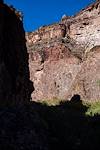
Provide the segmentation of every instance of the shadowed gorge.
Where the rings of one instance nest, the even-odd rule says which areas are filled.
[[[99,26],[99,10],[100,2],[98,1],[87,8],[73,18],[65,16],[58,24],[54,24],[50,26],[39,28],[39,30],[33,33],[25,33],[20,12],[14,8],[8,6],[1,1],[0,2],[0,150],[54,150],[66,150],[97,149],[100,145],[100,73],[100,38],[98,38],[100,34],[98,30]],[[88,14],[90,23],[93,20],[92,24],[88,24],[86,21],[86,14]],[[85,41],[90,42],[85,50]],[[82,35],[80,38],[80,33],[76,33],[79,28]],[[83,37],[83,25],[85,33]],[[93,32],[89,31],[92,27]],[[89,39],[86,37],[89,33]],[[98,103],[92,103],[96,101],[97,99]],[[81,43],[82,37],[83,39],[83,43]],[[97,32],[94,32],[95,28]],[[90,43],[94,40],[94,43]],[[92,34],[90,38],[90,33]]]

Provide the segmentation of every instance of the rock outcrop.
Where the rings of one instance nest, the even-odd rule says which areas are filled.
[[[75,40],[78,44],[80,44],[85,48],[83,49],[87,52],[88,51],[95,46],[100,45],[100,1],[97,1],[97,2],[89,6],[85,9],[83,10],[72,19],[73,20],[70,26],[70,32],[69,34],[71,38]]]
[[[59,42],[57,44],[56,42],[51,44],[54,44],[48,48],[49,47],[44,47],[43,51],[39,51],[33,52],[30,53],[29,61],[30,73],[30,77],[31,79],[34,83],[34,87],[35,89],[32,95],[33,100],[39,100],[57,98],[66,98],[66,93],[67,91],[70,87],[73,81],[73,77],[74,79],[80,69],[80,59],[75,56],[71,54],[70,50],[65,46]]]
[[[72,86],[67,94],[67,98],[69,94],[69,97],[73,96],[73,94],[78,93],[80,96],[81,94],[82,99],[86,100],[87,101],[96,101],[100,100],[100,46],[95,46],[97,47],[92,48],[90,52],[87,55],[85,59],[82,64],[81,69],[78,73],[73,84],[72,85]]]
[[[99,86],[100,79],[99,74],[100,76],[100,64],[99,62],[100,58],[99,54],[100,54],[99,44],[100,46],[100,1],[96,1],[96,2],[84,9],[73,17],[68,17],[64,15],[59,23],[39,28],[37,31],[26,34],[28,52],[29,54],[29,62],[30,78],[34,85],[34,90],[32,94],[32,100],[40,100],[57,98],[58,99],[69,99],[72,95],[76,94],[80,94],[83,100],[100,100],[100,84]],[[94,52],[91,51],[95,48]],[[97,49],[96,45],[98,47],[98,51]]]
[[[31,88],[31,82],[29,79],[28,56],[28,55],[26,47],[25,33],[23,28],[23,24],[19,17],[15,12],[15,9],[13,9],[4,4],[2,3],[4,2],[0,2],[0,103],[6,102],[13,101],[17,103],[18,102],[26,101],[30,100],[30,95],[32,91]]]
[[[65,37],[66,33],[66,26],[63,24],[54,24],[50,26],[46,26],[40,27],[36,32],[32,33],[34,32],[31,33],[28,33],[28,36],[26,36],[27,40],[28,40],[29,44],[38,42],[38,41],[50,39],[58,38]]]

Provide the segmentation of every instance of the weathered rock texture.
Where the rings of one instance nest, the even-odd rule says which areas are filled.
[[[73,17],[63,16],[60,22],[57,24],[46,26],[39,28],[36,32],[26,33],[28,51],[29,53],[29,58],[30,78],[34,84],[34,90],[32,94],[32,100],[51,99],[55,98],[62,99],[66,99],[70,98],[73,94],[80,94],[83,100],[100,100],[100,47],[99,49],[100,41],[100,1],[96,1],[95,3],[89,6]],[[97,47],[94,46],[99,46]]]
[[[87,55],[85,59],[81,65],[81,69],[78,73],[73,84],[72,85],[72,86],[67,94],[67,98],[68,96],[70,97],[74,95],[72,94],[78,93],[83,99],[88,101],[91,100],[98,100],[96,101],[100,100],[100,46],[98,46],[91,49],[91,50]]]
[[[30,99],[30,93],[31,93],[29,76],[28,59],[28,55],[26,47],[25,33],[24,31],[22,22],[21,22],[19,17],[16,14],[14,10],[1,2],[0,3],[0,102],[8,102],[15,101],[17,104],[18,100],[20,102],[25,101]]]
[[[28,36],[26,36],[27,39],[30,44],[33,43],[35,43],[42,40],[52,39],[56,38],[65,37],[66,31],[66,26],[63,24],[52,24],[54,25],[41,27],[37,30],[38,31],[28,34]]]
[[[72,22],[75,22],[70,25],[70,33],[69,33],[71,38],[72,38],[79,44],[83,45],[85,50],[88,51],[89,51],[91,47],[92,48],[97,45],[100,45],[100,1],[97,2],[89,6],[85,9],[75,16]]]
[[[70,87],[72,83],[72,79],[76,76],[78,71],[80,68],[79,63],[80,65],[80,59],[79,59],[73,55],[72,55],[70,51],[67,47],[60,43],[55,43],[55,45],[50,46],[50,48],[45,47],[43,51],[38,51],[31,53],[29,60],[30,72],[30,76],[34,84],[35,89],[33,93],[32,92],[32,97],[34,100],[41,99],[63,98],[66,98],[66,95],[65,95],[67,91]]]

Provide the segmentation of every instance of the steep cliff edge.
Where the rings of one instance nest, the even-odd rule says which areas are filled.
[[[100,79],[99,74],[100,76],[99,62],[100,58],[99,54],[100,52],[99,48],[100,42],[100,1],[96,1],[96,2],[92,4],[85,9],[84,9],[76,15],[72,17],[63,16],[60,22],[52,25],[40,27],[36,32],[26,33],[27,45],[29,56],[29,60],[30,78],[34,84],[34,90],[32,94],[32,100],[53,99],[57,98],[58,99],[68,99],[75,94],[81,95],[83,100],[100,100],[100,87],[99,83]],[[91,59],[87,56],[89,52],[90,54],[94,46],[94,55],[91,55]],[[75,87],[77,81],[79,86],[81,84],[82,87],[78,86],[76,91]],[[98,53],[96,52],[97,50],[96,46],[98,46]]]
[[[28,55],[26,47],[25,33],[23,27],[22,21],[21,21],[19,16],[16,10],[14,9],[13,9],[4,4],[2,3],[4,2],[0,2],[0,102],[3,103],[11,101],[18,102],[26,101],[30,100],[30,94],[32,90],[30,88],[31,81],[29,79],[28,57]]]

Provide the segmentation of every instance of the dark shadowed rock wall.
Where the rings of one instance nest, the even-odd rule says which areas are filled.
[[[30,99],[31,87],[30,89],[31,83],[29,80],[28,58],[28,56],[26,46],[25,33],[23,27],[23,25],[19,17],[15,12],[14,9],[11,8],[0,2],[0,101],[4,101],[4,102],[9,100],[9,101],[13,100],[17,102],[17,101],[21,102],[22,101],[27,101]]]

